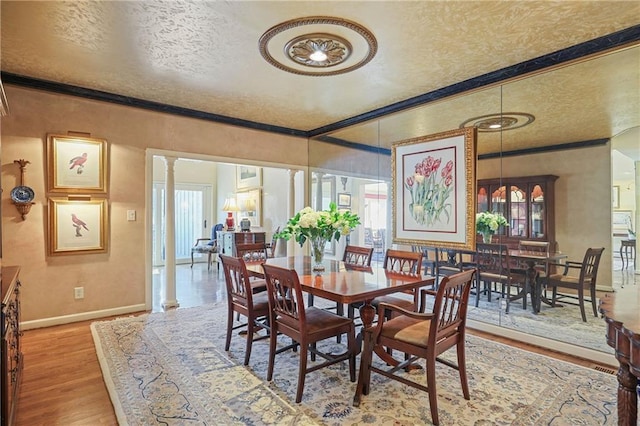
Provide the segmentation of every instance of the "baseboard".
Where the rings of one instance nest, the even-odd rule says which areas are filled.
[[[584,359],[618,368],[619,364],[614,355],[588,348],[578,346],[555,340],[545,338],[490,324],[472,320],[467,320],[467,326],[470,328],[530,344]],[[604,334],[601,338],[605,339]]]
[[[20,323],[20,330],[27,330],[65,324],[82,321],[107,317],[128,314],[138,312],[146,311],[146,307],[145,304],[140,304],[136,305],[133,305],[97,311],[84,312],[76,314],[47,318],[29,321],[24,321]]]

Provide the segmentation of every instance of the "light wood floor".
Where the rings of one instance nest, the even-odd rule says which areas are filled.
[[[116,418],[102,376],[92,339],[90,328],[91,320],[61,326],[25,331],[22,340],[22,348],[24,355],[24,371],[22,385],[18,400],[16,424],[20,426],[47,425],[83,426],[94,425],[116,425]],[[187,266],[177,266],[178,277],[177,294],[182,307],[194,306],[224,300],[224,284],[222,275],[215,270],[207,271],[206,264],[196,264],[193,270]],[[470,333],[587,367],[610,371],[610,366],[599,366],[591,362],[485,333],[469,330]],[[162,285],[159,273],[155,284]],[[154,303],[154,311],[159,309],[157,299]]]

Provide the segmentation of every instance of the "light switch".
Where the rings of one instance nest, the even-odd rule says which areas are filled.
[[[134,210],[127,210],[127,220],[130,221],[136,221],[136,211]]]

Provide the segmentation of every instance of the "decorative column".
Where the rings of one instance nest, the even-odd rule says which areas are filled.
[[[288,169],[289,180],[288,203],[288,217],[291,218],[296,214],[295,209],[295,175],[299,170],[292,169]],[[287,243],[286,251],[286,255],[290,256],[294,255],[295,249],[295,244],[296,244],[294,239],[290,239]]]
[[[324,174],[325,173],[319,172],[315,172],[317,184],[316,189],[316,203],[315,210],[319,211],[323,209],[322,202],[323,189],[322,186],[322,181]]]
[[[165,286],[162,292],[162,300],[161,304],[164,310],[180,306],[176,298],[176,271],[175,248],[175,167],[176,157],[168,157],[164,156],[165,166],[165,226],[166,230],[165,237]]]
[[[638,250],[639,246],[638,241],[640,237],[640,232],[639,234],[640,226],[640,161],[634,161],[635,175],[635,210],[634,231],[636,234],[635,259],[634,257],[635,265],[635,269],[634,273],[637,275],[640,275],[640,261],[638,261]]]

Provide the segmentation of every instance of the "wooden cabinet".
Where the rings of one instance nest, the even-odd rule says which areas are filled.
[[[1,351],[2,355],[0,360],[2,377],[2,382],[0,388],[0,408],[1,420],[0,424],[5,425],[13,424],[17,402],[17,397],[22,375],[23,363],[23,357],[20,345],[20,283],[18,277],[19,267],[3,267],[1,274],[1,293],[2,297],[1,314]]]
[[[516,245],[519,240],[533,240],[548,241],[555,247],[555,193],[554,186],[558,176],[552,175],[542,175],[538,176],[512,177],[477,180],[477,212],[485,211],[498,212],[504,215],[510,225],[500,229],[498,233],[507,244]]]
[[[261,243],[266,243],[266,232],[239,232],[219,231],[217,237],[219,246],[221,250],[220,253],[230,256],[235,256],[235,244]]]

